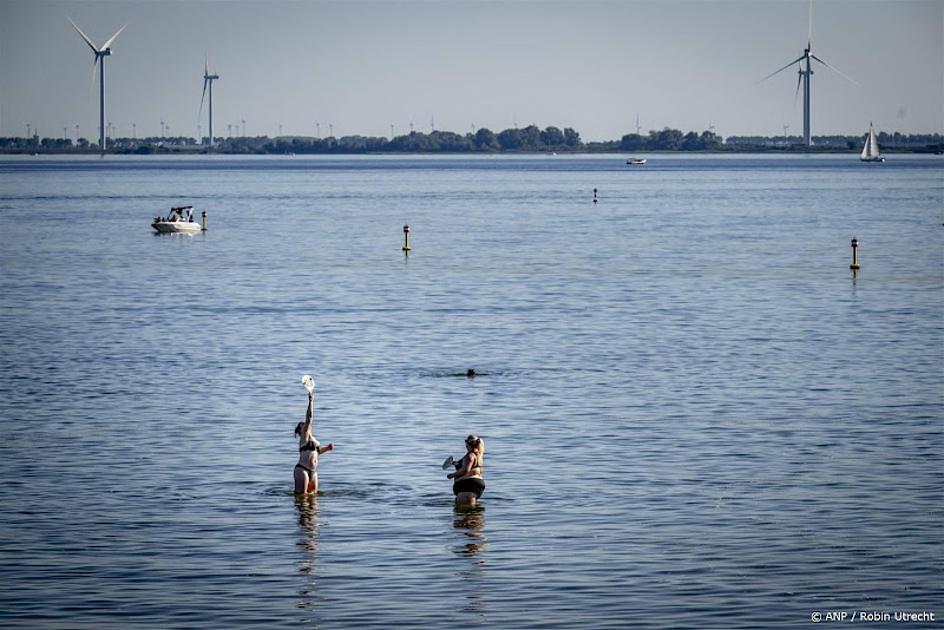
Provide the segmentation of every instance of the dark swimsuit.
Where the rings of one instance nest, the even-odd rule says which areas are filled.
[[[318,452],[319,445],[318,447],[313,439],[308,441],[298,448],[300,452],[314,451]],[[315,471],[299,463],[294,466],[297,468],[301,468],[307,472],[310,476],[314,476]]]
[[[453,490],[455,496],[462,492],[470,492],[475,494],[476,498],[480,498],[486,487],[484,479],[477,477],[473,477],[454,481]],[[481,466],[475,465],[472,470],[478,469],[481,475]],[[455,463],[457,469],[461,467],[461,460]]]
[[[467,478],[454,482],[453,489],[454,495],[458,496],[459,493],[464,492],[470,492],[475,494],[476,498],[480,498],[486,487],[484,480],[480,478]]]

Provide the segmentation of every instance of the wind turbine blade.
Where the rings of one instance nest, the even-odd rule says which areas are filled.
[[[856,85],[860,85],[859,83],[844,73],[824,61],[811,53],[810,57],[822,64],[835,72],[849,81]]]
[[[102,50],[108,49],[117,37],[127,26],[127,24],[119,29],[114,35],[103,44]]]
[[[97,74],[98,67],[98,63],[100,58],[97,53],[93,63],[93,72],[91,76],[91,80],[89,90],[89,103],[92,103],[95,91],[95,86]]]
[[[88,45],[91,48],[93,52],[97,54],[99,51],[92,42],[71,19],[72,18],[67,18],[74,28]]]
[[[785,70],[791,66],[803,60],[805,55],[801,55],[800,57],[772,73],[766,76],[757,83],[759,83],[764,81]]]
[[[203,95],[202,93],[200,108],[198,118],[203,115],[202,114],[202,109],[206,93],[207,85],[209,82],[209,80],[205,78],[203,89]]]
[[[799,72],[798,75],[798,80],[795,95],[794,109],[795,108],[798,100],[798,97],[803,76],[803,72]]]
[[[206,78],[209,74],[208,69],[208,56],[205,52],[205,71],[204,75]]]
[[[812,49],[812,27],[813,5],[813,0],[810,0],[809,5],[809,19],[808,42],[808,46]]]

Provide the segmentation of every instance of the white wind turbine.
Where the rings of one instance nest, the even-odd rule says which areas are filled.
[[[204,79],[203,94],[201,98],[200,113],[202,117],[202,110],[204,99],[207,94],[207,88],[209,85],[209,100],[208,104],[209,130],[209,145],[212,149],[214,143],[213,132],[213,110],[212,89],[213,81],[221,78],[216,74],[210,74],[208,68],[208,59],[205,55],[205,66]]]
[[[93,66],[93,83],[96,68],[100,67],[100,149],[103,155],[106,150],[105,96],[105,81],[104,58],[112,54],[110,46],[127,25],[123,26],[99,48],[95,46],[92,42],[70,18],[67,18],[75,29],[92,50],[95,55]]]
[[[762,82],[798,63],[798,81],[795,96],[795,100],[798,95],[802,82],[804,92],[803,142],[806,147],[811,147],[811,78],[814,73],[811,60],[815,60],[858,86],[856,81],[812,53],[812,0],[809,2],[809,28],[808,45],[800,57],[765,77]]]

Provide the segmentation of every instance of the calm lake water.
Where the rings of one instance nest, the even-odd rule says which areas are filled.
[[[443,628],[457,624],[493,628],[806,628],[817,611],[932,611],[940,622],[944,609],[944,158],[894,155],[885,165],[866,165],[851,156],[652,156],[643,168],[613,156],[262,158],[5,158],[0,166],[0,626],[14,628]],[[337,446],[321,460],[321,496],[297,501],[290,492],[297,447],[292,431],[305,409],[304,372],[317,379],[314,435]],[[485,437],[487,490],[476,512],[456,513],[441,463],[471,431]],[[209,212],[209,231],[194,237],[152,234],[150,219],[181,203]],[[852,276],[850,239],[857,235],[862,269]],[[412,226],[410,257],[402,253],[404,223]],[[456,376],[473,366],[481,377]]]

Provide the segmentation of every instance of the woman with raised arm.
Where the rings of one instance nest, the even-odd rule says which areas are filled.
[[[485,482],[483,477],[485,445],[483,439],[471,433],[465,440],[467,452],[459,461],[455,463],[456,471],[447,475],[447,479],[454,479],[453,490],[456,500],[456,505],[461,508],[470,508],[475,506],[485,489]]]
[[[308,405],[304,422],[299,422],[295,428],[295,434],[299,440],[299,460],[294,469],[294,490],[295,494],[316,493],[318,489],[318,481],[317,470],[319,455],[334,450],[333,442],[323,447],[313,436],[311,430],[313,411],[313,393],[308,391]]]

